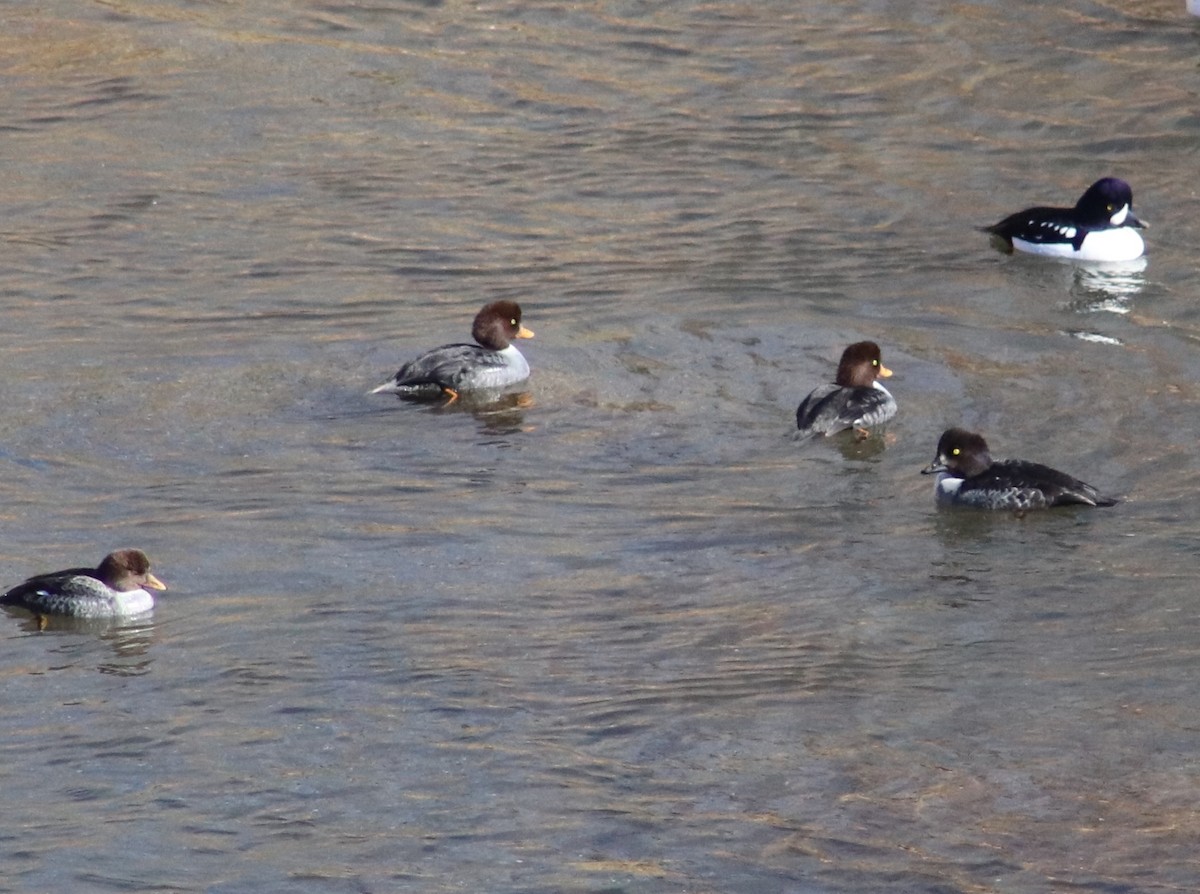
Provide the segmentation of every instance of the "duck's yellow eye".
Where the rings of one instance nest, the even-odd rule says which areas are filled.
[[[518,326],[519,325],[517,320],[515,319],[511,319],[510,321],[510,325],[514,326]]]
[[[872,364],[875,368],[879,366],[879,362],[878,360],[874,360],[873,359]]]
[[[956,456],[960,455],[960,448],[953,448],[952,451],[952,456]]]
[[[1115,209],[1114,205],[1110,203],[1106,206],[1106,210],[1110,212],[1114,211]]]

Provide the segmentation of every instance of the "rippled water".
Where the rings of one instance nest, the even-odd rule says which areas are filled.
[[[1107,892],[1197,890],[1198,676],[1196,416],[1200,354],[1195,267],[1200,26],[1177,3],[675,4],[202,4],[154,2],[8,4],[0,13],[4,325],[0,331],[3,586],[131,544],[148,550],[169,590],[150,621],[98,628],[4,616],[0,890],[340,891]],[[951,423],[984,431],[997,454],[1040,459],[1128,497],[1116,509],[992,517],[936,511],[922,467]],[[422,348],[465,338],[477,307],[500,296],[519,300],[537,339],[521,344],[535,372],[526,392],[492,405],[417,406],[365,393]],[[995,253],[975,228],[1033,202],[1069,203],[1106,173],[1132,181],[1149,248],[1146,263],[1103,271]],[[794,406],[860,337],[881,342],[901,411],[883,439],[794,443]]]

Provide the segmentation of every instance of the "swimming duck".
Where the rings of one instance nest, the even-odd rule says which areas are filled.
[[[165,585],[151,573],[149,559],[143,551],[136,549],[121,549],[108,554],[96,568],[77,568],[34,576],[0,596],[0,604],[21,607],[36,613],[68,615],[81,618],[99,618],[132,616],[148,611],[154,606],[154,599],[148,589],[165,590]]]
[[[997,223],[982,229],[994,236],[1007,251],[1017,250],[1033,254],[1085,261],[1110,262],[1135,260],[1144,253],[1144,242],[1137,230],[1146,226],[1134,213],[1131,186],[1119,178],[1107,177],[1097,181],[1089,187],[1073,208],[1038,206],[1014,213]]]
[[[940,436],[934,460],[921,473],[936,474],[935,497],[939,505],[965,506],[978,508],[1019,511],[1067,505],[1113,506],[1117,500],[1100,494],[1096,488],[1067,474],[1037,463],[1021,460],[993,460],[982,435],[951,427]]]
[[[515,301],[504,300],[486,304],[475,317],[471,333],[477,344],[449,344],[429,351],[402,366],[392,378],[368,393],[394,393],[404,398],[425,399],[446,395],[452,403],[462,392],[485,389],[499,389],[519,383],[530,376],[530,367],[521,352],[511,343],[513,338],[532,338],[535,334],[521,324],[522,310]]]
[[[897,404],[890,392],[877,380],[881,377],[890,377],[893,372],[882,364],[880,347],[873,341],[864,341],[849,345],[841,356],[834,383],[822,385],[815,389],[801,402],[796,412],[797,426],[803,436],[828,435],[852,428],[862,437],[870,435],[867,427],[882,424],[896,415]]]

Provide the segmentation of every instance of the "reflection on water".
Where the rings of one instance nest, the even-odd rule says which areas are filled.
[[[4,607],[3,613],[13,620],[19,630],[28,635],[37,635],[45,639],[47,656],[57,656],[66,665],[74,666],[93,662],[100,673],[122,676],[133,676],[149,673],[152,663],[149,653],[157,638],[152,612],[132,618],[89,619],[49,614],[32,614],[22,608]],[[97,645],[103,646],[103,658],[99,657]]]
[[[1131,261],[1102,264],[1076,264],[1070,292],[1069,309],[1078,312],[1103,312],[1126,314],[1130,312],[1131,302],[1145,287],[1145,272],[1148,262],[1145,256]]]
[[[1120,339],[1099,333],[1082,330],[1065,330],[1066,334],[1078,339],[1098,344],[1117,346],[1124,344]]]
[[[792,438],[799,450],[824,450],[833,449],[847,462],[877,460],[887,448],[888,444],[886,429],[881,428],[871,432],[868,437],[863,437],[858,433],[849,429],[832,435],[804,438],[800,437],[798,431]]]
[[[478,422],[480,434],[514,434],[524,429],[526,412],[535,407],[534,398],[529,391],[502,394],[474,393],[465,393],[452,401],[442,398],[435,400],[413,400],[400,397],[393,398],[397,406],[390,407],[391,411],[409,413],[426,413],[436,416],[470,415]]]
[[[1135,300],[1146,288],[1145,273],[1148,263],[1145,256],[1131,261],[1072,265],[1074,269],[1067,307],[1071,312],[1081,314],[1107,313],[1126,316],[1134,312]],[[1125,339],[1112,334],[1083,329],[1067,329],[1069,335],[1091,343],[1119,347],[1127,343]]]

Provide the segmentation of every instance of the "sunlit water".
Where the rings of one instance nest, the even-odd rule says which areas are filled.
[[[1177,3],[793,4],[240,4],[12,3],[2,11],[4,323],[0,330],[1,585],[138,545],[170,588],[151,619],[107,628],[4,615],[0,890],[29,891],[995,892],[1197,890],[1198,787],[1197,406],[1200,351],[1195,270],[1200,25]],[[983,431],[996,453],[1047,461],[1127,499],[1115,509],[996,517],[936,511],[923,467],[949,424]],[[526,390],[491,405],[416,406],[366,392],[423,348],[466,338],[478,307],[500,297],[518,299],[537,338],[521,345],[535,372]],[[1034,202],[1069,204],[1099,175],[1130,179],[1149,247],[1147,262],[1109,270],[999,255],[974,228]],[[881,342],[901,415],[872,440],[793,441],[795,404],[832,373],[843,346],[864,337]]]

